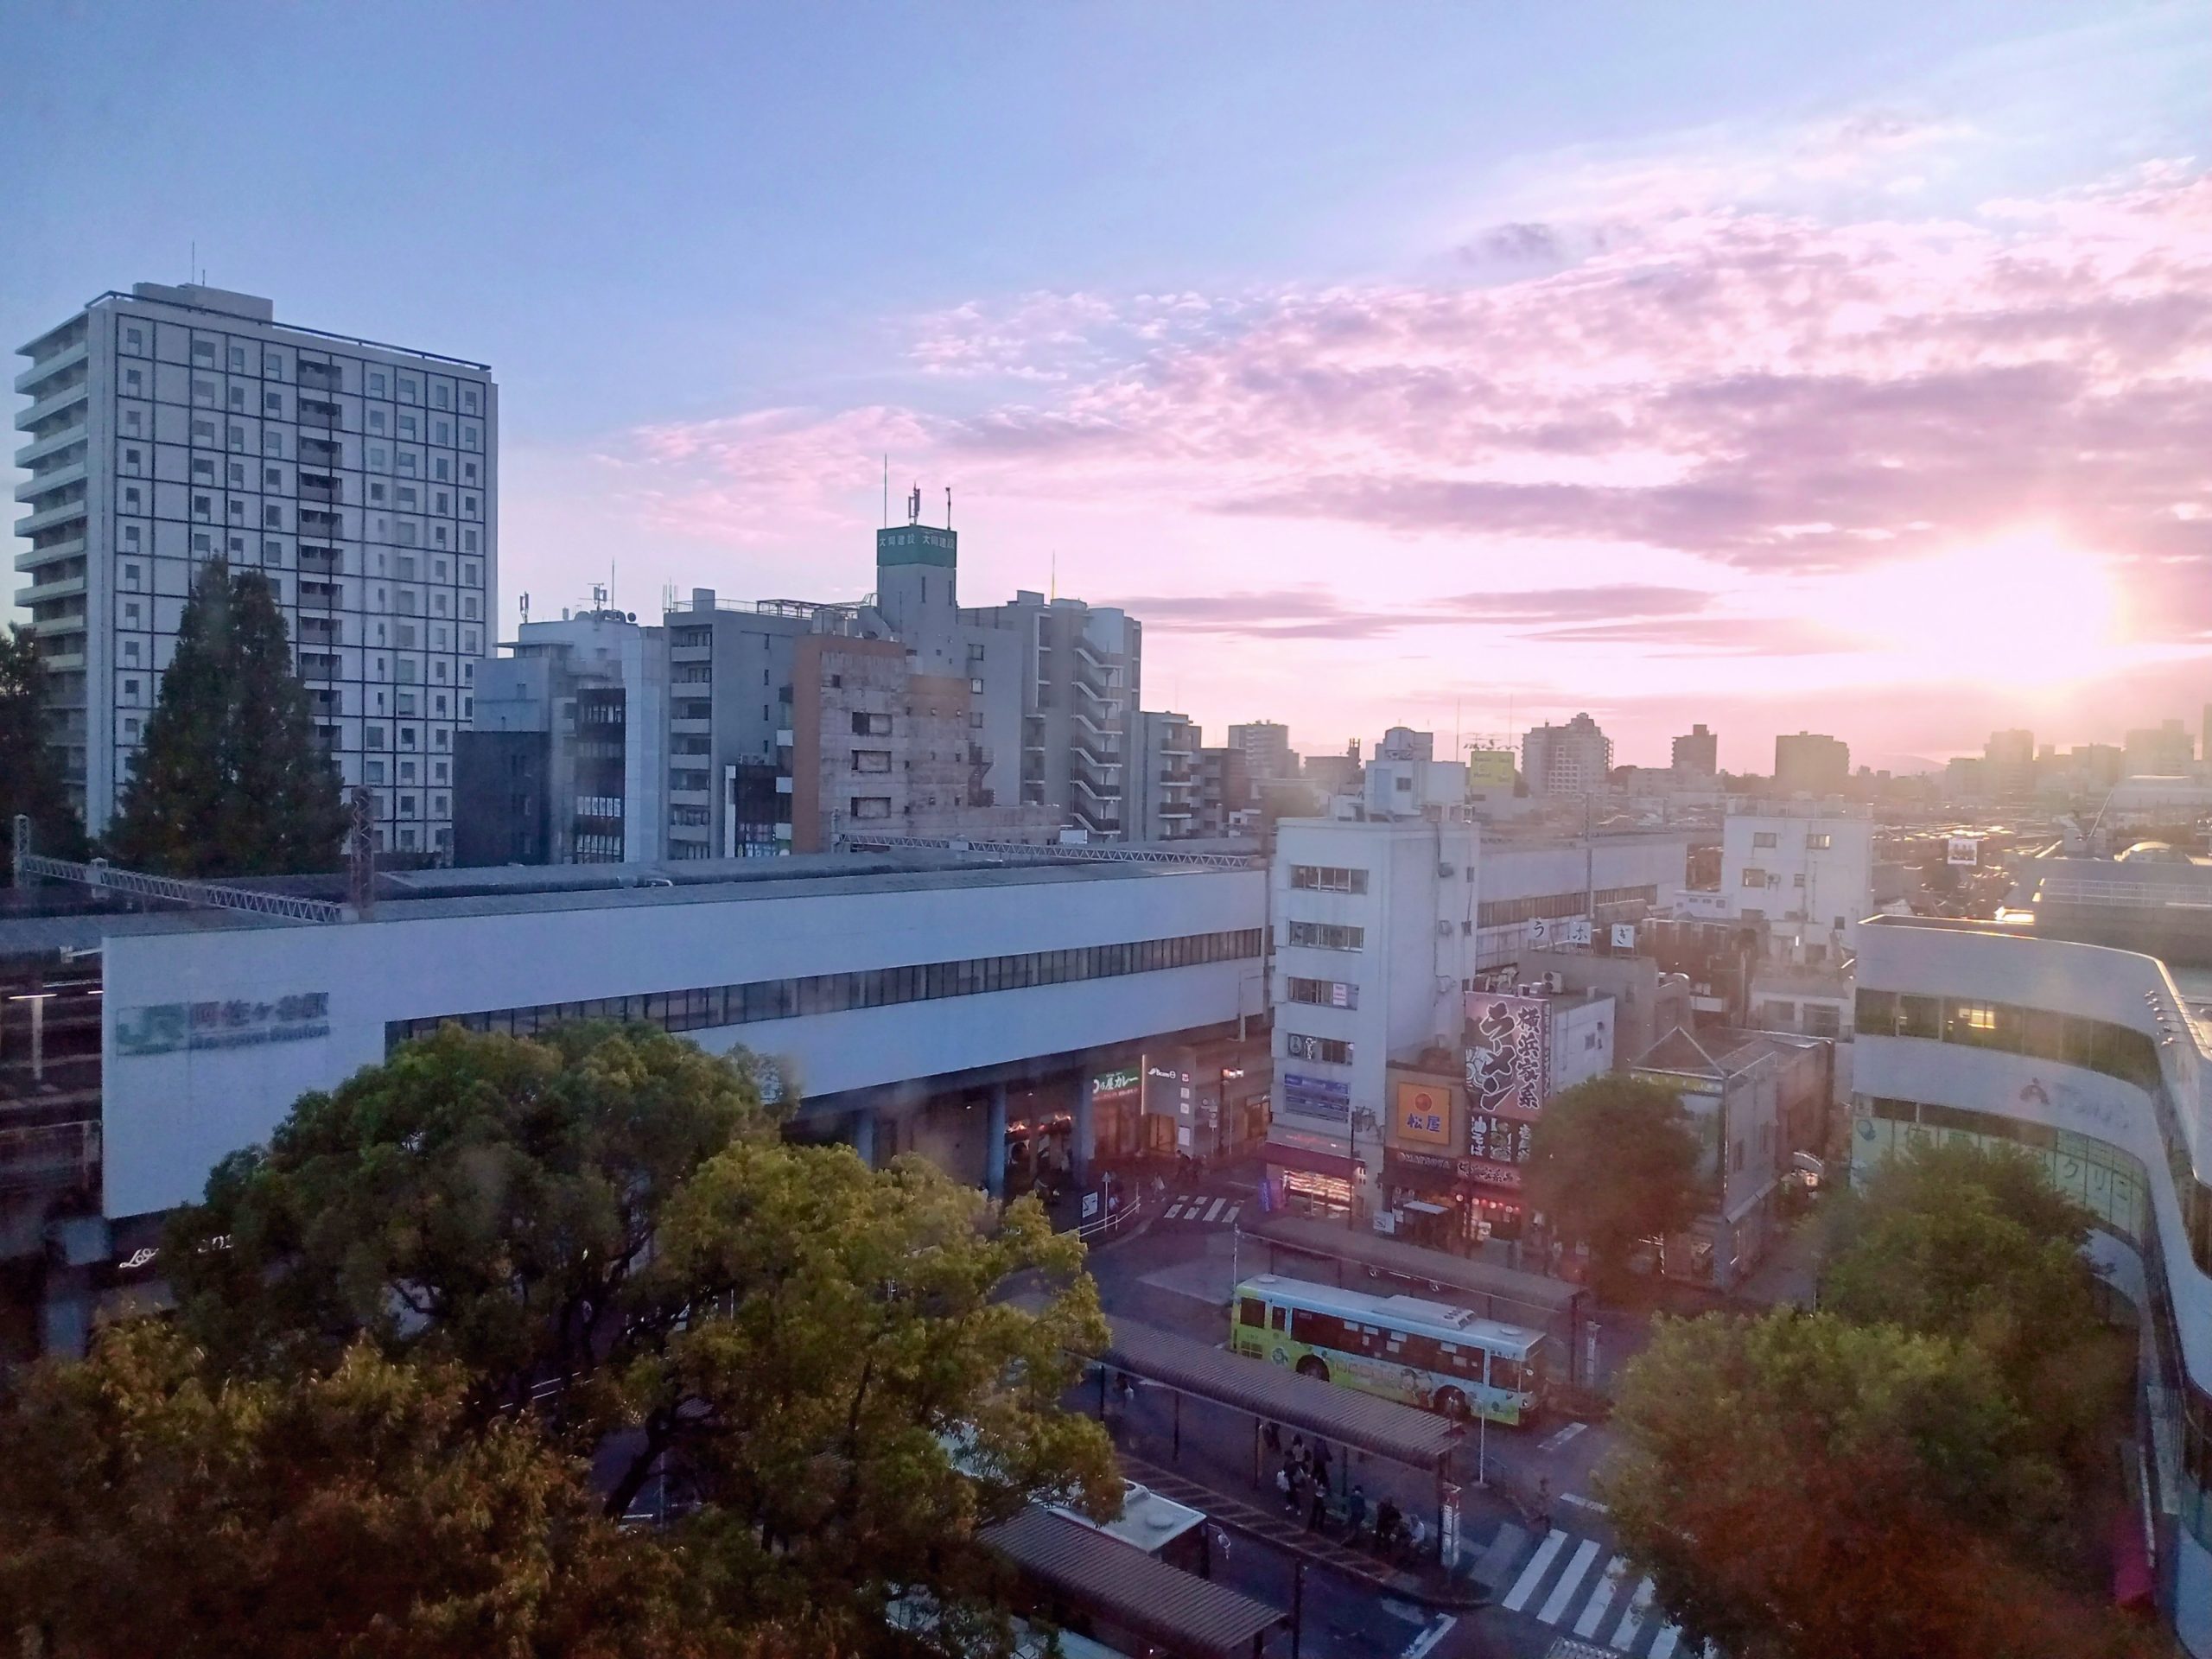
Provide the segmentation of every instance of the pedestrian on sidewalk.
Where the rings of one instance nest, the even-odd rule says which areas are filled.
[[[1552,1506],[1548,1478],[1540,1478],[1537,1488],[1535,1517],[1536,1529],[1540,1536],[1548,1535],[1551,1529]]]
[[[1298,1510],[1297,1482],[1288,1465],[1285,1464],[1277,1472],[1275,1478],[1276,1489],[1288,1513],[1294,1517]]]
[[[1326,1495],[1325,1487],[1316,1482],[1312,1487],[1306,1528],[1308,1531],[1321,1532],[1326,1517]]]
[[[1421,1516],[1416,1513],[1408,1518],[1403,1538],[1403,1554],[1409,1561],[1417,1562],[1421,1559],[1427,1542],[1427,1528]]]
[[[1366,1517],[1367,1501],[1362,1487],[1355,1483],[1347,1501],[1345,1537],[1348,1543],[1357,1544]]]
[[[1402,1521],[1401,1512],[1392,1498],[1386,1494],[1377,1503],[1375,1515],[1375,1546],[1379,1554],[1389,1554],[1395,1547]]]
[[[1291,1459],[1302,1471],[1310,1465],[1310,1456],[1303,1434],[1294,1435],[1289,1453]]]
[[[1280,1456],[1283,1450],[1280,1425],[1269,1420],[1264,1424],[1262,1431],[1262,1442],[1268,1452]]]
[[[1331,1457],[1325,1443],[1317,1440],[1314,1444],[1312,1460],[1313,1475],[1318,1487],[1325,1491],[1329,1487]]]

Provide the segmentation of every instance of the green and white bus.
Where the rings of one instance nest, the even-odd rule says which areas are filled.
[[[1500,1424],[1516,1425],[1533,1420],[1544,1392],[1548,1341],[1541,1332],[1482,1318],[1470,1310],[1405,1295],[1380,1296],[1270,1274],[1251,1278],[1238,1287],[1232,1306],[1230,1345],[1234,1351],[1349,1387],[1461,1419],[1478,1414]]]

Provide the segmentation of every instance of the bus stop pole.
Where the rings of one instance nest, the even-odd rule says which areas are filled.
[[[1305,1561],[1302,1556],[1294,1558],[1293,1606],[1291,1611],[1291,1659],[1300,1659],[1302,1634],[1302,1604]]]
[[[1172,1455],[1172,1461],[1179,1465],[1180,1434],[1180,1402],[1182,1396],[1181,1389],[1173,1390]]]

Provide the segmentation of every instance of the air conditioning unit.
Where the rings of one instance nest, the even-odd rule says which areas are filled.
[[[1436,868],[1439,880],[1448,880],[1455,875],[1455,868],[1450,861],[1440,861]]]
[[[1448,918],[1438,921],[1437,929],[1439,937],[1446,938],[1452,937],[1454,931],[1454,925]]]
[[[1547,971],[1543,976],[1544,988],[1548,993],[1554,995],[1561,993],[1564,988],[1562,976],[1558,971]]]

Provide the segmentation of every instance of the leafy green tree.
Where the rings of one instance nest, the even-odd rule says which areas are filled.
[[[69,797],[58,752],[50,741],[44,702],[43,666],[29,629],[14,624],[0,635],[0,839],[11,835],[14,817],[22,813],[31,819],[35,849],[58,858],[82,858],[86,848],[81,818]]]
[[[1624,1372],[1613,1421],[1621,1445],[1598,1482],[1630,1559],[1653,1579],[1660,1605],[1690,1637],[1715,1641],[1738,1659],[1959,1659],[1999,1654],[2025,1659],[2133,1652],[2134,1637],[2033,1572],[2017,1546],[2068,1503],[2057,1471],[2034,1453],[2024,1419],[2005,1395],[1987,1357],[1968,1343],[1787,1310],[1751,1321],[1719,1315],[1660,1322],[1650,1346]]]
[[[651,1027],[583,1026],[533,1042],[447,1029],[297,1107],[267,1148],[237,1155],[212,1177],[205,1203],[177,1217],[166,1245],[183,1325],[241,1375],[278,1376],[331,1363],[359,1334],[388,1355],[459,1366],[472,1419],[486,1425],[525,1408],[596,1472],[607,1516],[673,1507],[687,1581],[729,1621],[810,1630],[846,1646],[867,1643],[892,1599],[921,1589],[952,1614],[993,1605],[998,1571],[975,1540],[977,1530],[1039,1496],[1113,1513],[1121,1490],[1103,1432],[1058,1404],[1105,1335],[1078,1242],[1054,1235],[1033,1199],[999,1208],[914,1158],[872,1172],[847,1148],[786,1146],[761,1103],[749,1059],[715,1058]],[[1035,1314],[1004,1299],[1020,1274],[1055,1287]]]
[[[360,1659],[476,1659],[482,1655],[671,1656],[706,1652],[728,1633],[687,1591],[677,1561],[656,1540],[627,1533],[601,1515],[578,1462],[557,1450],[526,1416],[472,1422],[458,1368],[395,1363],[359,1343],[330,1368],[280,1379],[224,1378],[177,1331],[150,1321],[108,1333],[87,1363],[35,1367],[0,1402],[0,1629],[27,1633],[23,1650],[71,1659],[354,1656]]]
[[[1615,1288],[1626,1275],[1628,1258],[1638,1240],[1681,1230],[1698,1213],[1697,1142],[1677,1095],[1644,1080],[1606,1073],[1563,1091],[1548,1103],[1535,1125],[1524,1179],[1530,1204],[1545,1215],[1560,1238],[1589,1245],[1599,1286]]]
[[[335,767],[315,738],[306,690],[294,671],[290,643],[269,584],[257,572],[233,573],[215,559],[204,566],[181,615],[177,642],[107,843],[111,855],[124,865],[185,876],[300,874],[334,869],[348,823]]]
[[[1881,1166],[1859,1193],[1839,1204],[1821,1286],[1821,1306],[1846,1319],[1967,1339],[1988,1356],[2010,1398],[2025,1411],[2045,1450],[2077,1471],[2101,1458],[2133,1367],[2133,1346],[2104,1327],[2096,1310],[2096,1275],[2082,1251],[2094,1217],[2052,1185],[2041,1165],[2022,1152],[1923,1143]]]

